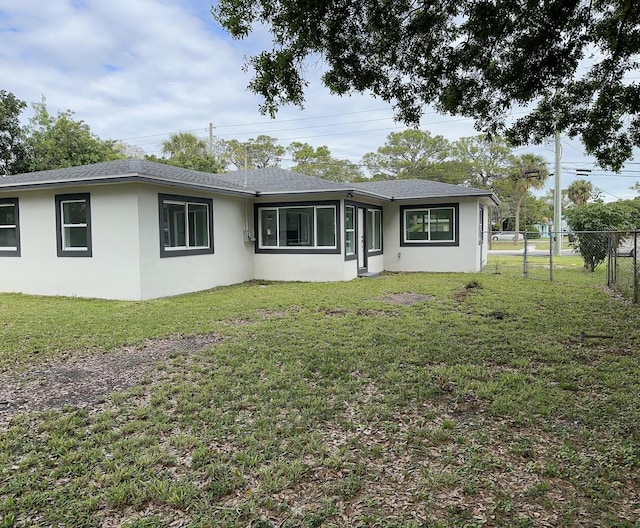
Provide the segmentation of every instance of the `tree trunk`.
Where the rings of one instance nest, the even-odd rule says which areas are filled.
[[[515,230],[514,243],[517,243],[519,241],[520,221],[520,212],[522,204],[526,195],[523,195],[517,199],[515,210]]]

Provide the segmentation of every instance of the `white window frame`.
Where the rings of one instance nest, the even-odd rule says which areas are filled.
[[[367,249],[368,253],[376,253],[382,251],[382,211],[379,209],[367,208]]]
[[[55,196],[56,207],[57,247],[59,257],[92,257],[92,251],[91,207],[90,193],[79,193],[81,194],[59,195]],[[64,223],[64,217],[65,204],[85,203],[85,217],[84,222],[74,223]],[[68,229],[86,229],[86,246],[73,246],[67,245],[66,241],[65,232]]]
[[[459,215],[458,204],[438,204],[432,205],[404,207],[402,210],[402,225],[401,223],[402,234],[401,245],[412,246],[418,245],[443,246],[459,245],[459,236],[458,229]],[[447,210],[451,211],[451,221],[447,232],[451,234],[451,237],[447,239],[432,239],[431,218],[432,211]],[[421,213],[427,217],[427,228],[421,231],[426,233],[428,238],[424,239],[410,239],[408,236],[408,216],[417,213]]]
[[[338,210],[339,202],[323,203],[308,203],[267,204],[256,204],[256,228],[257,238],[256,247],[257,251],[274,252],[296,252],[301,253],[314,252],[328,252],[332,253],[340,252],[340,245]],[[296,209],[313,209],[312,219],[313,223],[310,230],[311,243],[304,243],[288,245],[282,238],[281,214],[287,210],[294,210]],[[333,244],[327,245],[318,245],[319,226],[318,213],[320,209],[333,211]],[[263,227],[267,230],[268,226],[263,226],[263,215],[267,210],[275,214],[275,232],[274,243],[266,244],[263,236]],[[274,232],[270,232],[269,237],[273,236]]]
[[[160,249],[161,257],[180,256],[213,253],[213,203],[211,199],[159,194],[159,216],[160,238]],[[184,244],[173,246],[167,244],[167,234],[172,224],[167,225],[165,217],[165,205],[170,205],[182,207],[184,218]],[[207,244],[203,245],[190,245],[191,231],[193,228],[190,218],[189,206],[206,206],[206,226],[205,230],[207,238]]]
[[[356,218],[357,211],[356,206],[348,204],[345,207],[345,257],[352,257],[356,256],[357,252],[357,245]],[[347,220],[348,216],[347,211],[351,209],[351,226],[350,228]],[[352,247],[350,251],[349,249],[348,242],[351,237],[352,239]]]
[[[88,248],[88,243],[84,246],[75,246],[67,245],[66,238],[66,229],[81,229],[88,230],[88,223],[86,217],[84,222],[76,223],[68,222],[70,223],[64,223],[65,211],[65,206],[77,203],[84,204],[86,209],[86,200],[79,199],[77,200],[65,200],[60,202],[61,214],[61,220],[62,248],[65,251],[86,251]]]

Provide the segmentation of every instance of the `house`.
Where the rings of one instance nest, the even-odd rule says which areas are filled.
[[[384,271],[473,272],[481,270],[487,259],[488,208],[498,202],[490,191],[420,180],[398,180],[345,184],[328,181],[276,168],[209,174],[141,160],[120,160],[103,163],[10,176],[0,178],[0,291],[130,300],[158,298],[256,279],[280,281],[343,281]]]

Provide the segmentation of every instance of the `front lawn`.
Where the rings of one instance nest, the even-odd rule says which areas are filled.
[[[0,526],[252,527],[256,528],[315,527],[636,526],[640,513],[640,309],[598,289],[489,274],[390,274],[338,284],[250,283],[201,293],[139,303],[0,295],[0,382],[28,387],[51,382],[50,372],[81,372],[76,367],[91,359],[108,366],[110,358],[174,348],[122,390],[73,405],[42,404],[37,412],[26,401],[23,413],[9,395],[0,402]],[[187,346],[193,336],[208,336],[201,347]]]

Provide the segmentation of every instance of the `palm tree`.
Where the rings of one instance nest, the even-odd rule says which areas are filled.
[[[572,182],[567,189],[568,198],[576,205],[585,205],[592,196],[593,194],[593,187],[592,183],[582,179],[579,179]]]
[[[518,242],[520,227],[520,211],[525,198],[528,196],[531,189],[542,189],[546,180],[549,175],[544,159],[540,156],[532,154],[523,154],[515,159],[511,176],[513,187],[514,197],[516,201],[515,208],[515,235],[514,240]]]
[[[208,144],[202,139],[189,132],[179,132],[173,134],[166,140],[162,144],[162,154],[172,158],[183,156],[188,158],[197,157],[205,157],[208,152]]]

